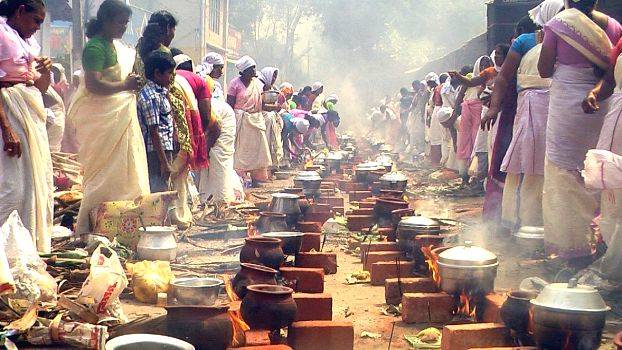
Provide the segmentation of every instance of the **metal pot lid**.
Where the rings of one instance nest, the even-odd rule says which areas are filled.
[[[170,226],[152,226],[142,227],[142,226],[137,229],[141,232],[150,233],[173,233],[177,230],[176,227]]]
[[[343,156],[341,152],[329,152],[325,157],[325,159],[330,160],[342,160],[343,158]]]
[[[392,165],[393,163],[393,161],[391,157],[386,155],[381,155],[376,158],[376,162],[382,164],[383,166],[386,165]]]
[[[295,194],[285,193],[274,193],[273,195],[272,193],[272,198],[277,199],[300,199],[300,196]]]
[[[439,254],[439,263],[444,263],[444,264],[460,266],[482,266],[498,264],[498,260],[496,255],[488,250],[477,246],[473,246],[471,241],[466,241],[464,245],[455,247],[445,250]]]
[[[321,180],[321,176],[315,171],[301,171],[296,174],[294,180],[299,181],[314,181]]]
[[[539,240],[543,240],[544,238],[544,229],[543,227],[531,226],[522,226],[517,232],[513,234],[515,238],[535,239]]]
[[[380,181],[397,182],[402,181],[406,181],[408,180],[406,176],[401,172],[397,171],[393,172],[391,172],[387,173],[380,177]]]
[[[567,283],[555,283],[546,285],[536,299],[532,299],[531,302],[534,305],[561,311],[588,312],[606,312],[610,310],[597,290],[591,286],[578,284],[577,279],[573,278]]]
[[[440,229],[440,223],[436,220],[423,216],[406,216],[402,217],[399,223],[399,226],[411,228],[436,228]]]
[[[382,169],[383,166],[379,163],[375,162],[365,162],[367,163],[362,163],[357,165],[356,168],[356,170],[361,171],[361,170],[366,171],[370,171]]]

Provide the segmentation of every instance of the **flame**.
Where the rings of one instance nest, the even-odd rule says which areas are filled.
[[[432,279],[440,289],[440,284],[441,280],[437,262],[438,262],[438,257],[435,253],[431,252],[434,247],[432,244],[428,247],[421,247],[421,250],[425,257]]]
[[[454,314],[467,316],[472,319],[476,319],[476,315],[477,305],[470,306],[474,304],[472,299],[464,289],[460,295],[460,305]]]
[[[232,322],[233,328],[233,337],[232,346],[237,347],[241,346],[245,344],[245,332],[251,329],[244,321],[241,316],[241,312],[239,308],[233,310],[229,309],[228,314]],[[240,299],[237,295],[233,289],[230,276],[225,273],[222,277],[224,284],[226,293],[229,299],[233,303],[239,303]]]

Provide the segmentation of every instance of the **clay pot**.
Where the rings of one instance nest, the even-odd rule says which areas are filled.
[[[405,201],[401,200],[394,199],[378,198],[374,207],[375,213],[377,217],[391,218],[393,210],[404,209],[408,209],[409,203]]]
[[[533,292],[521,291],[513,291],[509,293],[507,298],[500,310],[500,316],[506,326],[520,334],[524,334],[527,333],[530,319],[530,314],[529,316],[531,305],[530,300],[535,298],[537,294]]]
[[[288,326],[293,323],[296,317],[297,309],[296,303],[292,297],[293,289],[288,287],[260,284],[258,285],[252,285],[247,287],[247,293],[241,304],[241,313],[243,319],[249,326],[252,330],[258,329],[277,330]]]
[[[242,263],[240,271],[237,273],[232,281],[233,288],[236,294],[240,299],[244,298],[247,292],[247,286],[257,284],[277,285],[276,277],[277,273],[277,270],[261,265],[246,263]]]
[[[299,229],[301,232],[320,233],[322,232],[322,228],[323,224],[319,222],[300,222],[297,224]]]
[[[279,239],[266,237],[251,237],[245,239],[245,243],[240,252],[240,262],[245,263],[250,263],[263,265],[274,269],[278,269],[285,259],[284,253],[280,245],[281,241]]]
[[[286,221],[286,214],[270,212],[260,212],[259,217],[256,223],[256,227],[259,233],[275,232],[288,231],[289,229],[288,225]]]
[[[189,343],[198,349],[204,349],[225,350],[230,346],[233,339],[233,324],[227,312],[229,308],[228,306],[168,306],[167,309],[166,323],[167,335],[180,339]]]

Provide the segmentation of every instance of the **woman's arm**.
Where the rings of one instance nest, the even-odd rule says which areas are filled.
[[[459,80],[461,84],[466,86],[469,87],[474,87],[485,84],[487,79],[483,76],[478,76],[471,78],[464,76],[457,72],[453,71],[448,73],[452,79],[456,78],[455,79]]]
[[[232,95],[227,95],[226,101],[233,109],[236,103],[236,96]]]
[[[598,102],[606,99],[610,97],[613,93],[616,84],[615,80],[614,71],[614,66],[607,71],[607,72],[603,79],[598,82],[594,89],[590,91],[585,99],[582,104],[582,107],[585,113],[592,114],[600,110],[600,106]]]
[[[538,63],[538,70],[542,78],[550,78],[553,76],[556,60],[557,62],[557,48],[556,41],[557,39],[556,34],[551,31],[545,27],[545,34],[540,56]]]
[[[52,62],[50,58],[46,57],[39,57],[35,59],[36,63],[37,63],[35,69],[40,73],[40,77],[34,83],[35,87],[43,94],[46,92],[51,83],[51,72]]]
[[[492,92],[491,101],[489,109],[481,122],[481,126],[482,130],[490,130],[496,119],[500,111],[503,100],[510,82],[517,73],[522,57],[515,51],[511,50],[507,56],[501,68],[500,72],[496,77]]]
[[[19,139],[17,135],[12,128],[9,121],[7,116],[4,110],[4,101],[0,98],[0,130],[2,134],[2,138],[4,145],[3,150],[7,153],[9,157],[21,157],[21,144]]]
[[[89,92],[100,95],[112,95],[124,91],[129,91],[138,89],[138,76],[134,74],[130,74],[125,80],[118,82],[112,82],[104,80],[102,72],[90,71],[85,71],[85,82],[86,88]]]

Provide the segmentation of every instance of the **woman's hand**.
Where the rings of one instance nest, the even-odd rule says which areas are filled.
[[[21,144],[18,137],[15,133],[12,128],[8,127],[2,129],[2,136],[4,144],[4,150],[8,155],[10,157],[15,157],[19,158],[22,154],[21,148]]]
[[[43,56],[35,58],[36,65],[35,68],[39,73],[43,75],[46,74],[50,75],[52,64],[52,60],[48,57]]]
[[[135,74],[131,74],[125,79],[124,83],[124,87],[126,91],[134,91],[138,89],[139,85],[139,76]]]
[[[500,112],[498,108],[490,108],[482,119],[481,122],[481,129],[485,131],[487,130],[491,130],[491,129],[495,122],[498,116],[499,112]]]
[[[582,107],[585,113],[590,114],[592,114],[600,110],[600,106],[598,102],[597,97],[594,91],[590,91],[582,103]]]

